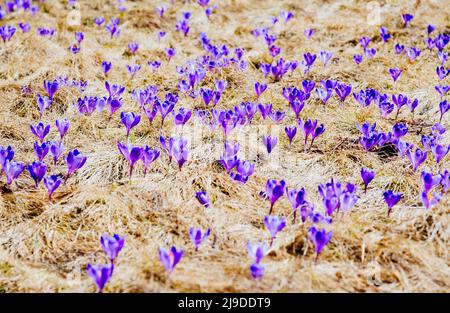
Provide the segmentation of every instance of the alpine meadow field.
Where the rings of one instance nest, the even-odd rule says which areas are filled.
[[[450,292],[449,226],[450,208],[450,117],[449,78],[450,0],[411,1],[304,0],[145,0],[10,0],[0,2],[0,292],[106,292]]]

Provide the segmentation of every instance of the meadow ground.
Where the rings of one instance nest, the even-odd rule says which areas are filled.
[[[314,93],[301,114],[302,118],[315,118],[327,126],[310,151],[303,151],[302,135],[298,135],[290,149],[283,127],[297,123],[281,93],[283,87],[299,86],[306,77],[318,82],[329,78],[352,84],[354,91],[371,87],[388,94],[402,93],[419,99],[420,105],[413,115],[405,108],[396,120],[407,124],[410,130],[405,139],[420,147],[420,134],[427,134],[439,117],[435,52],[426,51],[426,26],[432,22],[441,33],[450,31],[449,1],[379,1],[382,21],[378,26],[367,23],[368,8],[365,1],[293,1],[223,0],[208,21],[201,7],[194,1],[168,1],[166,15],[162,20],[155,11],[155,1],[126,1],[127,11],[119,12],[115,1],[80,1],[81,26],[67,26],[67,17],[70,11],[66,1],[46,0],[35,17],[23,12],[7,15],[0,22],[2,26],[28,20],[33,29],[25,35],[19,28],[11,41],[0,49],[0,146],[14,146],[17,160],[27,163],[35,160],[30,124],[40,120],[35,95],[43,92],[43,81],[61,76],[89,82],[85,95],[105,95],[101,62],[106,59],[114,64],[106,80],[126,86],[122,110],[139,112],[130,91],[149,85],[157,85],[161,96],[170,91],[177,92],[178,75],[175,68],[203,54],[198,34],[205,31],[213,43],[245,48],[244,59],[250,63],[246,71],[230,68],[206,77],[205,85],[212,86],[216,78],[227,79],[229,84],[217,107],[224,110],[246,101],[256,101],[253,86],[258,81],[269,83],[260,100],[288,113],[280,126],[259,117],[254,120],[255,137],[242,137],[241,150],[247,151],[246,159],[255,163],[255,172],[244,186],[233,181],[215,159],[214,146],[224,140],[221,131],[212,132],[198,125],[194,116],[183,133],[192,133],[189,159],[180,172],[173,164],[169,166],[164,151],[151,167],[144,178],[142,166],[137,166],[131,184],[128,177],[128,165],[117,149],[117,140],[127,140],[117,112],[110,121],[96,113],[89,117],[80,115],[72,104],[82,95],[76,88],[60,88],[51,107],[41,120],[53,126],[49,138],[58,138],[54,123],[57,118],[67,117],[72,125],[64,141],[67,149],[78,149],[88,156],[87,164],[55,192],[53,204],[49,204],[44,185],[37,190],[26,172],[8,187],[3,174],[0,183],[0,292],[95,292],[95,286],[86,272],[86,263],[107,262],[99,244],[99,235],[116,233],[126,236],[125,246],[117,259],[114,274],[104,292],[385,292],[450,292],[449,243],[449,196],[445,194],[437,207],[425,211],[418,197],[422,169],[437,173],[449,168],[448,156],[437,165],[431,154],[418,171],[413,172],[409,160],[389,151],[366,152],[358,142],[359,134],[354,123],[376,122],[380,130],[389,131],[395,123],[394,118],[380,119],[377,106],[362,107],[350,96],[342,106],[334,96],[325,107]],[[305,187],[308,199],[323,210],[317,187],[334,177],[344,183],[351,182],[363,189],[359,171],[362,166],[373,168],[377,176],[349,213],[337,216],[329,228],[335,234],[315,264],[313,244],[307,239],[307,228],[300,223],[292,224],[292,212],[286,196],[275,205],[275,213],[286,217],[288,225],[277,237],[263,263],[268,267],[262,281],[251,280],[248,267],[251,263],[246,247],[248,241],[269,240],[262,221],[270,205],[259,196],[268,179],[285,179],[289,187]],[[263,41],[252,36],[251,29],[268,24],[270,16],[276,16],[283,10],[291,10],[296,16],[286,24],[279,22],[275,27],[282,58],[301,61],[305,52],[331,51],[335,56],[326,68],[317,62],[311,72],[305,76],[300,68],[277,82],[263,76],[258,62],[270,62],[271,58]],[[167,136],[181,132],[168,121],[160,131],[158,120],[151,126],[143,114],[141,123],[132,131],[131,142],[160,149],[159,134]],[[185,255],[169,278],[158,258],[158,247],[174,245],[185,249]],[[119,37],[110,40],[105,29],[94,25],[95,16],[121,17],[123,29]],[[356,66],[351,57],[362,50],[357,40],[363,36],[369,37],[378,51],[375,57]],[[212,229],[210,238],[194,253],[187,230],[193,226]],[[396,41],[424,50],[415,63],[395,55],[393,47]],[[382,193],[389,188],[405,196],[388,219]],[[174,30],[182,11],[192,11],[189,34],[186,38]],[[260,136],[270,131],[280,140],[269,161]],[[77,55],[66,49],[73,41],[73,31],[84,31],[85,38]],[[208,193],[212,203],[209,209],[202,208],[193,195],[201,189]],[[200,100],[181,95],[177,107],[200,108]],[[57,33],[52,39],[36,36],[36,27],[57,28]],[[384,45],[379,38],[379,26],[387,26],[394,39]],[[142,64],[142,69],[132,80],[124,67],[135,62]],[[394,86],[387,70],[394,67],[403,68],[402,76]],[[415,16],[409,28],[402,28],[401,14],[408,12]],[[147,67],[147,60],[162,60],[162,66],[154,73]],[[127,44],[138,41],[140,47],[135,57],[127,53]],[[174,47],[177,53],[170,63],[166,61],[164,47]],[[65,163],[51,166],[52,173],[66,173]],[[308,41],[303,32],[310,26],[317,31]],[[168,34],[159,42],[154,34],[162,28]],[[23,94],[21,86],[29,86],[31,94]],[[450,127],[448,113],[441,123]],[[449,144],[449,131],[442,141]]]

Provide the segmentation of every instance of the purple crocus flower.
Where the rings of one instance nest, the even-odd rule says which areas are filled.
[[[151,163],[152,163],[159,157],[160,153],[159,151],[155,149],[151,149],[147,146],[146,145],[142,147],[141,152],[141,159],[144,165],[144,177],[145,177],[148,167]]]
[[[41,182],[46,173],[47,166],[46,166],[45,162],[39,161],[31,163],[27,167],[28,171],[33,180],[34,180],[36,188],[38,188],[39,181],[40,182]]]
[[[304,32],[305,35],[307,39],[310,39],[314,33],[314,29],[312,28],[307,28],[309,29],[305,29]]]
[[[120,153],[125,157],[128,162],[130,166],[130,178],[131,180],[133,170],[135,163],[141,159],[142,152],[142,148],[140,147],[133,146],[124,144],[125,143],[118,142],[117,145]]]
[[[388,190],[384,192],[383,195],[385,201],[388,206],[388,211],[387,216],[389,217],[390,214],[393,207],[394,206],[400,201],[403,195],[400,193],[395,193],[391,190]]]
[[[135,65],[126,65],[126,68],[129,73],[130,73],[131,77],[131,79],[133,79],[137,73],[141,70],[141,65],[137,64],[133,64]]]
[[[361,62],[362,64],[363,58],[363,56],[359,54],[355,55],[353,55],[353,59],[356,64],[359,65]]]
[[[174,102],[165,100],[166,101],[160,102],[159,100],[156,104],[157,109],[160,111],[161,115],[161,128],[164,124],[164,121],[166,117],[169,113],[173,111],[175,104]]]
[[[406,54],[409,58],[412,62],[413,61],[418,57],[420,56],[421,52],[421,50],[415,47],[411,47],[411,48],[406,50]]]
[[[278,180],[268,180],[266,184],[266,190],[265,195],[269,200],[271,204],[270,206],[269,215],[271,215],[275,203],[278,199],[284,195],[286,187],[286,184],[284,180],[276,181]]]
[[[304,188],[298,190],[294,189],[290,189],[286,188],[286,192],[294,214],[293,217],[293,222],[296,223],[296,215],[299,207],[302,206],[308,205],[308,204],[305,199],[305,197],[306,193]]]
[[[312,133],[312,138],[310,148],[310,150],[313,145],[314,141],[316,138],[324,133],[326,128],[325,128],[324,124],[320,124],[320,125],[316,127]]]
[[[437,54],[438,58],[441,63],[441,65],[444,65],[448,58],[448,53],[443,51],[438,51]]]
[[[395,118],[396,120],[398,116],[402,107],[407,104],[409,98],[401,94],[397,95],[392,95],[392,100],[396,106],[397,108],[397,112]]]
[[[448,76],[450,72],[450,70],[445,68],[444,66],[438,66],[436,69],[437,76],[438,76],[440,80],[442,80]]]
[[[2,146],[0,146],[0,175],[1,175],[5,167],[7,161],[12,161],[12,160],[14,157],[14,151],[11,146],[9,146],[6,148],[5,148]]]
[[[122,124],[126,127],[127,131],[126,136],[129,137],[130,130],[134,127],[138,125],[140,121],[140,115],[137,115],[133,112],[121,112],[121,118]]]
[[[402,18],[404,23],[404,28],[406,28],[409,24],[413,18],[414,16],[412,14],[406,13],[407,14],[402,14]]]
[[[365,36],[360,38],[359,42],[364,50],[366,50],[371,41],[371,39],[367,37],[366,38]]]
[[[433,145],[431,148],[431,150],[434,156],[435,156],[435,160],[437,164],[447,155],[450,150],[450,145]]]
[[[139,48],[139,44],[135,42],[132,42],[128,44],[128,48],[131,54],[134,55],[135,55],[137,51]]]
[[[369,169],[363,167],[361,170],[361,177],[364,183],[365,189],[364,187],[364,191],[366,194],[368,184],[373,180],[375,176],[375,172],[373,170]]]
[[[207,239],[210,234],[210,228],[208,228],[202,235],[202,230],[199,228],[192,228],[192,226],[189,230],[189,236],[194,245],[195,251],[198,251],[198,249],[202,242],[206,239]]]
[[[333,231],[326,232],[326,230],[324,229],[317,229],[313,226],[309,228],[308,233],[308,237],[315,247],[316,255],[315,261],[316,263],[318,259],[320,254],[324,247],[328,244],[331,239],[333,235]]]
[[[352,87],[349,83],[349,85],[347,85],[343,83],[337,83],[335,89],[335,91],[339,98],[341,102],[344,102],[348,95],[351,93]]]
[[[391,36],[388,31],[386,27],[381,27],[380,30],[380,36],[383,42],[388,42],[388,40],[389,40]]]
[[[403,52],[405,48],[405,46],[397,43],[395,46],[395,50],[396,54],[400,54],[403,53]]]
[[[97,26],[101,26],[105,21],[105,18],[101,17],[96,17],[94,20],[94,21]]]
[[[10,41],[16,30],[16,28],[10,25],[5,25],[0,27],[0,35],[5,45],[7,41]]]
[[[178,249],[174,246],[173,245],[169,251],[168,251],[162,247],[160,247],[159,252],[159,257],[161,262],[165,268],[169,273],[171,273],[179,262],[183,255],[183,251],[180,249]]]
[[[101,65],[105,76],[106,76],[111,69],[112,67],[112,63],[107,61],[103,61]]]
[[[264,275],[266,267],[265,265],[259,263],[255,263],[250,266],[250,271],[252,278],[257,280],[262,278]]]
[[[297,127],[293,126],[291,127],[287,126],[286,128],[285,126],[285,130],[286,136],[287,136],[289,140],[290,146],[291,147],[293,139],[295,136],[297,132]]]
[[[63,139],[68,130],[70,126],[70,121],[69,123],[68,119],[64,118],[65,119],[57,119],[55,124],[57,129],[60,134],[61,141]]]
[[[122,95],[125,90],[125,87],[123,86],[114,84],[110,85],[108,81],[105,81],[105,87],[108,92],[110,98],[113,98],[120,97],[121,93]]]
[[[255,85],[255,92],[258,100],[259,98],[263,92],[267,89],[267,84],[261,83],[260,82],[256,82]]]
[[[74,173],[85,165],[87,158],[87,157],[83,155],[77,149],[73,149],[75,150],[70,151],[66,157],[66,163],[68,167],[68,171],[65,179],[65,183],[73,174]]]
[[[392,133],[393,133],[395,138],[398,139],[399,139],[407,134],[408,130],[408,128],[407,126],[403,124],[398,123],[393,126],[393,130]]]
[[[87,268],[86,268],[88,273],[93,280],[97,286],[98,290],[98,293],[102,293],[104,288],[106,284],[110,279],[112,275],[113,271],[113,266],[112,264],[104,265],[95,265],[87,264]]]
[[[254,172],[254,170],[255,164],[247,161],[237,160],[236,165],[236,173],[230,173],[230,177],[240,183],[245,184],[248,180],[248,179]]]
[[[373,58],[376,54],[377,50],[374,48],[368,48],[364,50],[365,55],[367,59],[369,59]]]
[[[48,191],[48,195],[50,203],[52,202],[52,195],[54,192],[60,185],[62,181],[62,179],[57,175],[48,175],[44,177],[43,182],[44,180],[44,185]]]
[[[57,80],[54,80],[53,82],[46,80],[44,80],[44,88],[46,91],[50,100],[53,100],[54,95],[57,91],[59,87],[59,84]]]
[[[441,195],[437,193],[433,193],[431,196],[426,192],[425,191],[420,193],[420,199],[422,202],[425,208],[428,210],[435,206],[437,204],[438,204],[441,199],[442,196]]]
[[[49,150],[53,157],[54,164],[56,165],[57,161],[62,154],[64,150],[64,145],[62,141],[56,142],[57,141],[53,141],[49,143]]]
[[[201,205],[207,208],[209,207],[210,203],[209,204],[209,199],[208,194],[204,191],[199,191],[201,192],[196,192],[195,196]]]
[[[285,218],[277,216],[269,215],[264,217],[264,224],[267,230],[269,231],[270,235],[270,246],[272,246],[273,241],[278,233],[286,226],[286,222]]]
[[[5,163],[3,167],[2,165],[2,170],[4,169],[6,176],[8,185],[11,185],[14,180],[17,179],[20,174],[24,171],[25,167],[24,163],[7,160],[5,160]],[[1,175],[1,170],[0,173]]]
[[[125,241],[125,237],[115,234],[111,236],[105,234],[100,237],[100,239],[101,247],[107,255],[111,262],[111,264],[113,264],[119,253],[122,249],[124,245]]]
[[[119,29],[120,19],[118,18],[114,18],[110,20],[109,24],[106,25],[105,28],[110,34],[111,39],[112,38],[117,37],[120,35],[121,31],[120,27]]]
[[[177,111],[179,112],[173,111],[172,112],[172,113],[174,120],[175,125],[180,125],[184,126],[191,117],[192,113],[192,111],[191,110],[187,110],[183,108],[181,108]]]
[[[409,99],[406,105],[410,109],[411,113],[413,113],[419,104],[419,103],[418,99]]]
[[[331,97],[333,93],[333,89],[325,89],[317,88],[316,91],[316,93],[318,96],[322,101],[325,106],[326,103]]]
[[[172,146],[170,147],[173,158],[177,161],[180,170],[188,158],[188,153],[189,153],[187,145],[187,140],[183,138],[175,138],[172,142]]]
[[[309,72],[315,61],[317,57],[317,55],[316,54],[312,54],[308,52],[303,55],[304,59],[304,60],[302,63],[305,68],[304,73],[305,73]]]
[[[42,161],[48,153],[49,152],[50,144],[49,142],[45,142],[40,145],[39,146],[38,142],[35,142],[34,145],[34,149],[35,153],[38,158],[39,161]]]
[[[398,151],[399,158],[403,158],[402,157],[407,154],[406,153],[412,149],[413,145],[402,140],[398,140],[395,144]]]
[[[328,63],[331,59],[333,57],[333,53],[325,51],[320,51],[319,54],[319,56],[322,61],[324,65],[324,67],[326,67]]]
[[[23,23],[21,22],[18,24],[21,29],[24,32],[22,33],[26,33],[30,31],[31,27],[29,23],[27,22]]]
[[[30,125],[30,127],[32,134],[36,136],[39,140],[42,143],[45,138],[49,132],[50,130],[50,125],[45,125],[41,122],[37,123],[39,124],[34,125]]]
[[[414,153],[410,148],[406,153],[412,165],[413,169],[413,171],[416,171],[419,166],[426,160],[427,156],[427,152],[425,152],[417,148]]]
[[[247,244],[247,251],[249,256],[253,259],[256,264],[260,263],[263,258],[267,253],[268,249],[268,247],[266,243],[257,243],[253,244],[249,241]]]
[[[170,61],[171,60],[174,55],[175,57],[176,51],[174,48],[165,48],[165,50],[169,63]]]
[[[391,76],[394,81],[394,83],[397,81],[400,76],[402,72],[403,71],[399,68],[392,68],[394,69],[389,69],[389,72]]]
[[[421,178],[423,189],[423,191],[427,193],[433,188],[441,183],[442,177],[440,174],[434,176],[430,173],[423,171],[421,174]]]
[[[268,136],[264,135],[263,138],[263,142],[266,148],[269,155],[270,157],[270,154],[276,145],[278,141],[278,138],[275,136]]]
[[[43,115],[46,109],[47,109],[51,106],[52,102],[47,96],[41,96],[39,93],[36,98],[37,103],[39,108],[40,114],[41,119]]]

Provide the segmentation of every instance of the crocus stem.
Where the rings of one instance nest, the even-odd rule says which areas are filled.
[[[296,216],[297,210],[295,210],[293,214],[293,222],[295,225],[296,221]]]
[[[314,263],[317,264],[319,259],[319,254],[316,254],[315,260]]]
[[[271,237],[270,242],[270,247],[271,247],[273,243],[273,239],[275,238]]]
[[[315,139],[314,137],[311,142],[310,149],[309,147],[310,151],[312,147]]]
[[[395,115],[395,120],[396,120],[399,114],[400,110],[401,109],[397,109],[396,116]]]
[[[133,167],[134,166],[130,166],[130,181],[132,177]]]
[[[271,203],[270,210],[269,211],[269,215],[271,215],[273,210],[274,204],[275,203]]]
[[[367,191],[367,185],[365,185],[364,192],[366,195]]]

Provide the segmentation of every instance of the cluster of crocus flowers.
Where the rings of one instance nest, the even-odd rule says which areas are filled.
[[[157,149],[152,149],[145,145],[141,147],[142,146],[134,146],[120,142],[117,142],[117,146],[119,151],[125,158],[128,162],[130,167],[129,173],[130,179],[131,179],[136,162],[140,160],[144,163],[144,176],[146,173],[149,165],[155,161],[159,157],[160,153]]]
[[[248,181],[249,177],[253,174],[255,165],[253,163],[239,159],[237,155],[239,151],[239,143],[233,142],[225,141],[224,147],[224,151],[220,157],[220,162],[232,179],[242,184],[244,184]]]
[[[168,155],[169,159],[169,164],[173,158],[178,162],[179,171],[188,159],[189,152],[187,139],[180,137],[171,137],[167,140],[162,136],[160,136],[160,142],[162,149],[166,151]]]
[[[103,250],[107,256],[109,260],[109,264],[99,264],[93,265],[90,263],[88,263],[86,269],[89,275],[92,279],[96,285],[99,293],[103,292],[105,286],[111,278],[113,274],[114,268],[114,262],[120,252],[124,246],[125,240],[124,236],[120,236],[116,234],[112,236],[106,235],[102,235],[100,239],[101,246]]]
[[[325,132],[325,128],[324,124],[322,124],[318,125],[318,121],[316,120],[307,119],[304,123],[302,119],[299,119],[298,122],[299,127],[303,130],[304,136],[305,137],[304,142],[304,149],[306,152],[307,148],[307,141],[310,136],[311,136],[311,143],[309,147],[309,149],[311,149],[316,138],[323,134]]]
[[[318,191],[322,199],[323,206],[327,215],[330,216],[335,212],[339,212],[341,208],[343,213],[348,212],[355,204],[360,197],[356,194],[356,188],[352,183],[347,183],[344,189],[342,185],[337,179],[332,178],[330,183],[323,184],[319,184]]]

